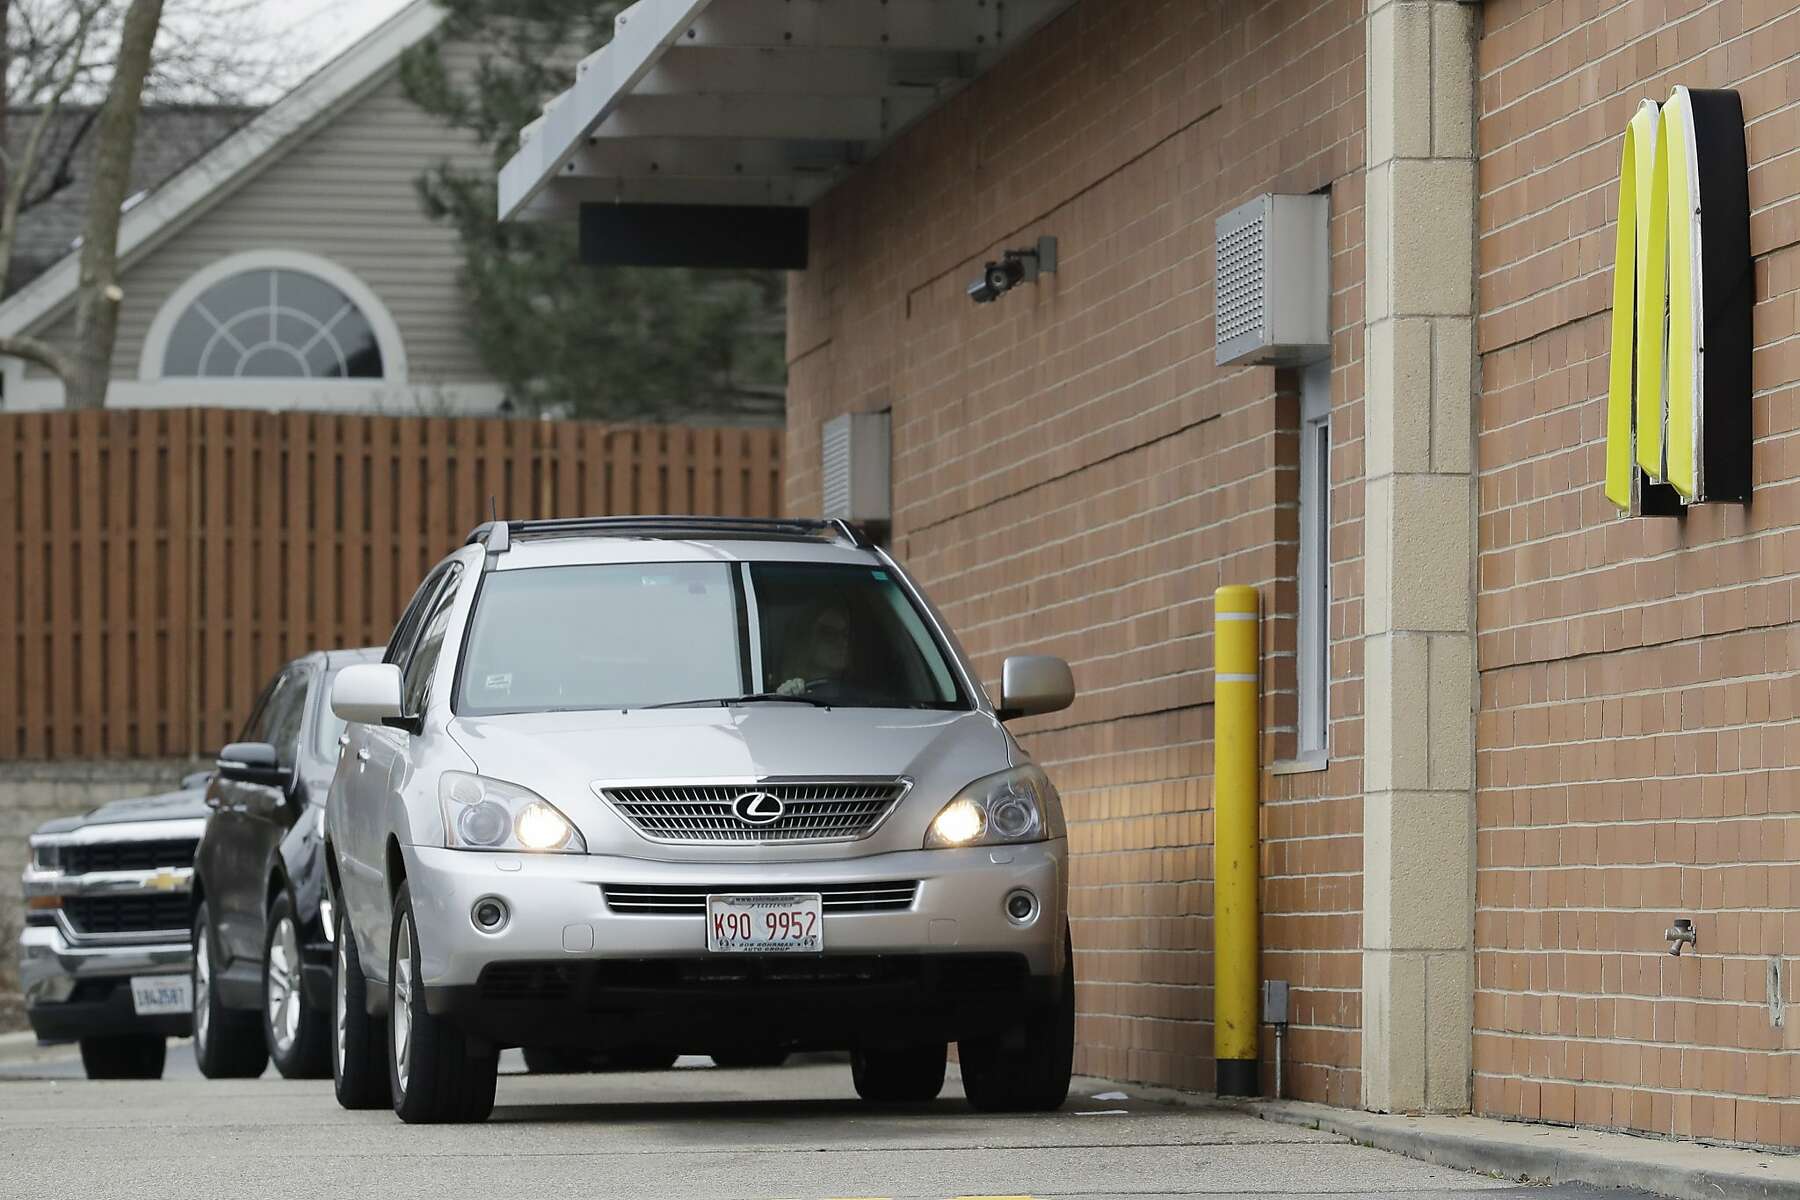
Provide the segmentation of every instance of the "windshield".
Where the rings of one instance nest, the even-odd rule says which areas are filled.
[[[461,669],[456,712],[466,715],[725,703],[749,696],[841,707],[968,708],[944,651],[907,593],[887,569],[845,564],[707,562],[546,567],[493,572],[482,580]]]

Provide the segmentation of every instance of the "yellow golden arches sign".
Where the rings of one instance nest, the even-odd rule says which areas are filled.
[[[1750,493],[1750,381],[1752,274],[1749,245],[1747,175],[1741,102],[1736,91],[1675,88],[1665,105],[1643,100],[1627,127],[1622,157],[1613,298],[1607,418],[1606,496],[1628,514],[1677,515],[1682,505],[1711,500],[1747,500]]]

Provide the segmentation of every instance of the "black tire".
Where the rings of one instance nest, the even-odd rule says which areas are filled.
[[[421,958],[408,885],[402,884],[396,899],[390,930],[389,971],[390,1004],[388,1054],[394,1111],[406,1123],[464,1123],[485,1121],[492,1111],[496,1089],[498,1053],[490,1046],[474,1044],[451,1018],[434,1016],[427,1009],[421,977]]]
[[[789,1057],[789,1051],[781,1048],[750,1048],[715,1052],[709,1055],[718,1067],[732,1069],[774,1068],[783,1065]]]
[[[522,1052],[527,1069],[532,1074],[564,1074],[581,1073],[593,1070],[593,1055],[587,1051],[548,1047],[525,1047]]]
[[[289,897],[283,892],[271,907],[266,924],[262,977],[262,1027],[268,1055],[282,1076],[289,1079],[321,1079],[331,1076],[330,1048],[332,1015],[310,1007],[305,1000],[298,924]]]
[[[923,1103],[935,1099],[942,1091],[946,1070],[947,1047],[943,1042],[900,1049],[854,1050],[851,1059],[853,1082],[858,1094],[863,1100],[874,1103]]]
[[[137,1034],[83,1038],[79,1043],[81,1057],[87,1078],[91,1080],[160,1079],[165,1071],[166,1045],[163,1035]]]
[[[192,939],[193,961],[193,1049],[200,1072],[209,1079],[256,1078],[266,1069],[268,1057],[258,1012],[227,1009],[216,990],[217,939],[212,935],[208,906],[203,900],[196,908]]]
[[[1025,1022],[1023,1045],[1010,1049],[1003,1048],[1000,1037],[959,1041],[959,1055],[965,1094],[974,1109],[991,1112],[1049,1111],[1059,1107],[1066,1101],[1072,1075],[1075,1016],[1075,986],[1072,949],[1065,929],[1065,963],[1060,994],[1054,1003],[1030,1015]]]
[[[341,1107],[351,1110],[388,1108],[392,1103],[386,1054],[386,1020],[367,1014],[368,984],[360,965],[360,960],[344,905],[341,901],[335,904],[332,1035],[329,1045],[335,1096]]]

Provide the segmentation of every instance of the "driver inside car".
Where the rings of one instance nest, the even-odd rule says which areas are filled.
[[[782,681],[775,690],[780,694],[799,696],[823,688],[841,687],[846,681],[851,659],[850,637],[851,625],[847,610],[841,605],[827,604],[817,610],[810,621],[802,625],[795,635],[789,639]]]

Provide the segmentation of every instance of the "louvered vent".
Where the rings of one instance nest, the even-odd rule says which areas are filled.
[[[1262,345],[1265,210],[1259,205],[1250,220],[1234,229],[1220,232],[1217,239],[1217,345],[1224,348],[1241,338],[1252,337],[1254,345]]]
[[[822,434],[822,516],[879,526],[890,520],[890,461],[888,413],[845,414],[824,423]]]
[[[1329,356],[1329,264],[1328,197],[1323,195],[1263,195],[1219,218],[1216,223],[1215,260],[1216,317],[1215,360],[1218,365],[1236,363],[1293,366]]]
[[[827,518],[849,518],[851,487],[851,417],[842,416],[826,422],[823,431],[822,462],[822,515]]]

